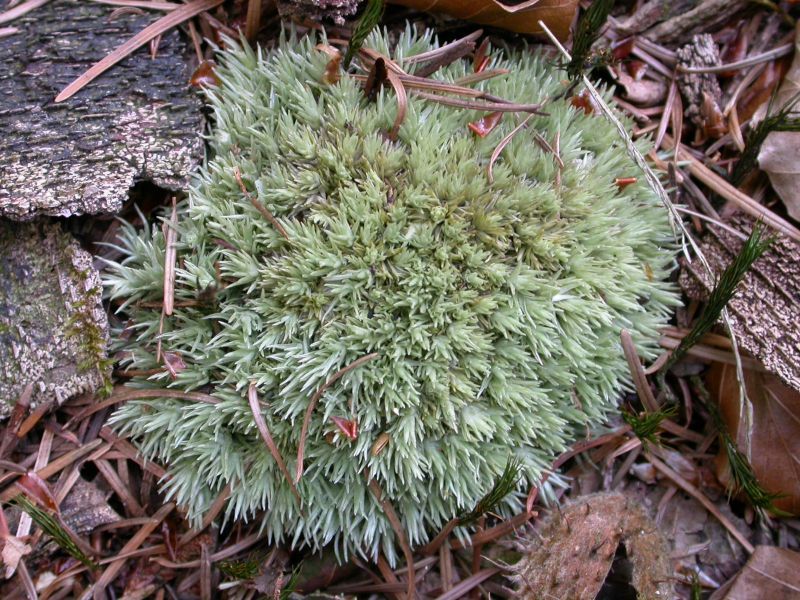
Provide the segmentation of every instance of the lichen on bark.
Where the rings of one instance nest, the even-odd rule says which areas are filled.
[[[102,293],[99,277],[92,265],[91,255],[85,251],[67,234],[54,224],[18,224],[0,221],[0,417],[6,417],[27,385],[33,383],[32,406],[54,401],[60,403],[77,393],[96,391],[109,383],[109,364],[106,354],[108,335],[107,317],[101,305]]]

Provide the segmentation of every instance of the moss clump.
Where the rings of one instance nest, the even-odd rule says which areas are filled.
[[[375,479],[398,513],[413,545],[426,541],[446,520],[473,508],[513,458],[521,467],[519,490],[537,482],[555,456],[611,412],[628,375],[618,339],[622,327],[631,331],[644,357],[655,355],[657,332],[677,300],[671,285],[662,282],[673,265],[674,251],[667,214],[641,182],[618,190],[614,179],[637,174],[610,124],[556,100],[503,150],[490,184],[486,170],[493,149],[521,118],[507,115],[492,134],[478,139],[467,126],[482,115],[412,97],[396,142],[387,138],[398,108],[390,87],[368,102],[358,82],[346,76],[333,86],[323,82],[328,58],[307,40],[283,42],[269,54],[234,47],[221,56],[220,87],[209,93],[216,123],[211,139],[212,155],[180,210],[175,315],[164,323],[163,350],[179,353],[188,367],[172,379],[166,372],[131,384],[211,391],[221,402],[215,406],[165,398],[127,403],[113,416],[117,428],[133,436],[144,453],[170,466],[165,488],[197,518],[226,484],[230,486],[229,517],[260,517],[271,537],[315,546],[334,541],[340,550],[394,556],[391,525],[368,489],[365,474]],[[106,280],[111,296],[124,300],[137,329],[126,348],[133,369],[154,369],[159,310],[146,308],[161,298],[165,241],[159,228],[137,232],[128,228],[125,244],[129,257],[109,270]],[[536,55],[525,52],[495,62],[511,72],[477,86],[505,99],[541,103],[562,90],[561,75]],[[325,389],[312,415],[305,451],[306,470],[298,486],[302,509],[259,435],[246,396],[251,383],[257,387],[264,419],[290,471],[294,472],[303,415],[316,392],[341,369],[375,352],[378,356],[350,370]],[[404,34],[391,53],[397,60],[435,47],[430,37]],[[235,177],[238,168],[248,189],[279,220],[286,237],[243,196]],[[552,141],[559,134],[563,167],[558,177],[555,157],[532,143],[531,130]],[[471,65],[461,61],[436,73],[449,82],[472,71]],[[386,38],[374,34],[365,44],[389,55]],[[358,424],[354,440],[336,425],[342,419]],[[519,509],[520,497],[511,494],[498,511]],[[210,309],[207,290],[216,288]]]

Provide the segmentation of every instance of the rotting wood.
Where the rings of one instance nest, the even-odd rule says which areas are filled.
[[[153,15],[121,14],[109,21],[113,7],[72,0],[56,0],[13,21],[20,32],[0,40],[0,216],[26,221],[38,215],[62,216],[116,212],[127,198],[130,186],[145,179],[167,189],[184,189],[188,183],[188,176],[203,154],[201,103],[199,95],[189,88],[190,69],[186,60],[188,46],[175,29],[162,36],[155,60],[144,47],[122,61],[69,100],[56,105],[53,100],[63,87],[157,17]]]

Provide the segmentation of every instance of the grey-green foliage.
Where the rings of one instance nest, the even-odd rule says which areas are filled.
[[[667,215],[643,182],[618,190],[614,179],[638,174],[610,124],[563,101],[553,102],[511,141],[494,166],[494,184],[487,180],[487,166],[494,147],[523,117],[509,114],[486,139],[477,138],[466,126],[481,114],[412,97],[396,143],[386,139],[398,106],[390,86],[369,103],[356,80],[346,76],[334,86],[323,82],[328,57],[306,39],[283,42],[271,53],[233,47],[221,55],[220,86],[209,93],[216,124],[210,139],[212,155],[180,209],[176,301],[204,299],[200,305],[180,308],[164,323],[163,349],[180,354],[188,366],[172,381],[167,373],[132,380],[134,386],[209,390],[222,400],[217,406],[170,399],[129,402],[114,414],[115,426],[134,437],[142,451],[170,466],[165,489],[197,519],[226,484],[230,484],[229,518],[261,518],[271,538],[318,547],[333,540],[340,551],[395,556],[391,526],[366,485],[365,472],[374,477],[400,516],[412,544],[424,543],[450,518],[473,509],[512,458],[520,463],[519,492],[537,481],[556,455],[611,413],[629,377],[618,339],[622,327],[631,331],[643,356],[655,355],[657,332],[676,303],[674,288],[663,281],[673,265],[674,249]],[[126,258],[109,269],[106,281],[111,297],[123,300],[136,332],[125,345],[128,367],[153,370],[160,311],[141,306],[162,298],[163,236],[159,227],[138,231],[125,229]],[[247,400],[247,387],[255,381],[269,430],[293,473],[303,415],[313,394],[340,369],[374,351],[380,356],[347,373],[326,390],[313,414],[306,449],[306,471],[299,485],[303,513],[258,433]],[[478,85],[495,95],[520,102],[543,102],[562,89],[562,75],[532,52],[521,52],[493,64],[511,72]],[[391,54],[397,61],[436,46],[430,35],[403,34]],[[243,196],[233,174],[238,167],[248,188],[278,218],[288,234],[288,242]],[[557,187],[555,157],[534,144],[531,129],[553,143],[558,133],[564,167]],[[333,424],[334,416],[358,421],[358,438],[350,442]],[[466,60],[440,70],[435,77],[451,80],[471,72]],[[365,44],[388,54],[386,37],[374,32]],[[498,509],[505,513],[520,508],[520,494],[513,494]],[[370,449],[383,432],[391,441],[376,457]]]

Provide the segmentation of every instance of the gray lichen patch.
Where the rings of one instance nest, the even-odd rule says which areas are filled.
[[[127,198],[129,187],[145,179],[167,189],[182,189],[188,185],[188,176],[203,155],[201,100],[189,85],[190,69],[185,59],[187,45],[176,29],[162,35],[154,59],[147,48],[141,48],[94,81],[65,103],[54,104],[54,98],[69,82],[155,19],[153,15],[122,14],[109,19],[114,7],[71,0],[55,0],[15,21],[20,32],[0,40],[0,216],[25,221],[39,215],[62,216],[116,212]]]
[[[60,403],[78,393],[95,391],[109,382],[110,363],[107,358],[108,322],[101,303],[102,289],[98,274],[93,268],[91,256],[56,225],[39,223],[23,224],[0,221],[0,417],[6,417],[26,386],[33,382],[32,406],[53,401]]]

